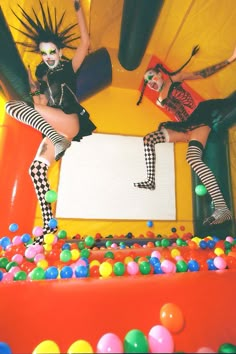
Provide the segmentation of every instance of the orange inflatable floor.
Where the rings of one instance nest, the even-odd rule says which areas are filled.
[[[235,343],[236,337],[236,327],[235,323],[236,313],[235,301],[236,295],[236,269],[218,271],[207,271],[167,274],[156,274],[102,278],[66,279],[42,281],[25,281],[0,284],[0,325],[1,341],[7,343],[11,348],[13,353],[31,353],[38,344],[45,340],[52,340],[57,343],[62,353],[66,353],[71,344],[77,340],[82,339],[90,343],[95,353],[98,341],[103,334],[110,332],[114,333],[123,339],[128,331],[139,328],[146,336],[153,326],[160,324],[160,310],[163,305],[170,302],[178,305],[184,315],[185,323],[183,330],[173,335],[174,343],[174,351],[195,352],[201,347],[209,347],[216,351],[222,343]]]

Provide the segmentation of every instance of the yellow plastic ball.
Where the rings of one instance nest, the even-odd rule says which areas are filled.
[[[217,247],[216,249],[215,247],[214,253],[218,256],[222,255],[223,253],[224,255],[224,250],[221,248]]]
[[[48,268],[48,261],[44,259],[40,260],[37,262],[37,267],[40,267],[44,269],[44,270]]]
[[[101,276],[105,278],[110,276],[112,272],[112,266],[111,264],[107,262],[104,262],[100,264],[99,268],[99,272]]]
[[[53,341],[49,340],[45,340],[39,344],[38,345],[34,350],[32,354],[55,354],[59,353],[60,354],[60,350],[57,344]]]
[[[79,259],[80,255],[80,251],[77,249],[72,249],[71,252],[71,258],[72,260],[76,260]]]
[[[126,264],[127,266],[128,263],[133,261],[134,259],[130,256],[126,256],[124,259],[124,264]]]
[[[97,265],[98,266],[100,266],[101,263],[97,260],[92,260],[90,263],[90,268]]]
[[[172,249],[171,252],[171,257],[174,258],[177,256],[179,256],[181,254],[179,250],[177,249]]]
[[[91,345],[86,341],[84,340],[77,340],[70,346],[67,352],[68,354],[85,353],[94,353],[94,352]]]
[[[44,244],[44,246],[43,246],[45,251],[48,252],[50,252],[52,249],[52,245],[50,244]]]
[[[51,234],[46,234],[44,237],[44,242],[47,244],[52,244],[54,240],[55,236],[54,235],[50,233]]]

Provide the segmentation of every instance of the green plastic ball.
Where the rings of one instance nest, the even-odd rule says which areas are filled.
[[[198,184],[195,188],[195,193],[199,196],[203,196],[207,194],[207,190],[205,186],[201,184],[199,186]]]
[[[137,329],[132,329],[134,330],[130,330],[126,335],[124,339],[124,352],[127,353],[147,353],[149,352],[149,348],[148,341],[146,337],[143,332]]]
[[[116,262],[113,267],[113,271],[116,276],[120,276],[124,275],[125,271],[125,265],[121,262]]]
[[[85,239],[85,243],[88,247],[92,247],[94,245],[95,241],[93,237],[91,236],[87,236]]]
[[[50,190],[46,192],[45,197],[46,202],[51,203],[55,202],[57,199],[57,193],[55,191],[51,190]]]

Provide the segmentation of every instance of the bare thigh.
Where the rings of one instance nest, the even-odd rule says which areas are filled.
[[[199,127],[189,132],[189,140],[196,140],[200,142],[203,146],[204,147],[205,147],[208,137],[211,131],[211,128],[207,126],[201,126],[203,127]]]
[[[185,132],[179,132],[168,129],[167,130],[169,137],[169,142],[188,142],[192,140],[196,140],[202,143],[203,147],[205,147],[208,137],[211,131],[211,128],[207,126],[201,126],[203,127],[199,127],[191,131]]]
[[[62,110],[55,108],[50,107],[43,105],[35,104],[35,110],[59,133],[71,139],[78,134],[79,130],[79,121],[77,115],[78,114],[65,114]]]

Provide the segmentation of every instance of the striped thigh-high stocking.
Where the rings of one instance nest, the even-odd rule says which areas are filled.
[[[6,103],[5,107],[8,114],[12,117],[23,123],[28,125],[39,131],[51,140],[55,147],[55,160],[59,160],[64,154],[66,150],[72,143],[64,137],[58,133],[56,131],[37,111],[29,105],[22,101],[11,100]]]
[[[163,143],[167,142],[166,135],[163,130],[159,130],[148,134],[143,138],[144,146],[144,153],[146,168],[147,174],[147,178],[145,181],[133,183],[135,187],[153,190],[155,189],[155,171],[156,159],[155,144],[159,143]]]
[[[29,173],[31,177],[37,197],[39,202],[43,220],[43,235],[35,238],[34,244],[42,244],[44,240],[44,235],[51,233],[55,233],[58,228],[52,229],[48,226],[49,221],[53,218],[52,208],[50,203],[45,200],[45,196],[46,192],[50,190],[50,186],[48,181],[47,176],[48,169],[50,164],[46,159],[38,158],[33,161],[29,169]]]
[[[199,142],[195,140],[191,140],[189,144],[187,152],[186,159],[189,164],[198,176],[203,184],[206,188],[213,201],[215,209],[211,216],[204,220],[204,225],[211,225],[220,224],[224,222],[232,219],[232,215],[230,211],[227,206],[219,186],[216,179],[214,175],[207,165],[202,161],[203,145]]]

